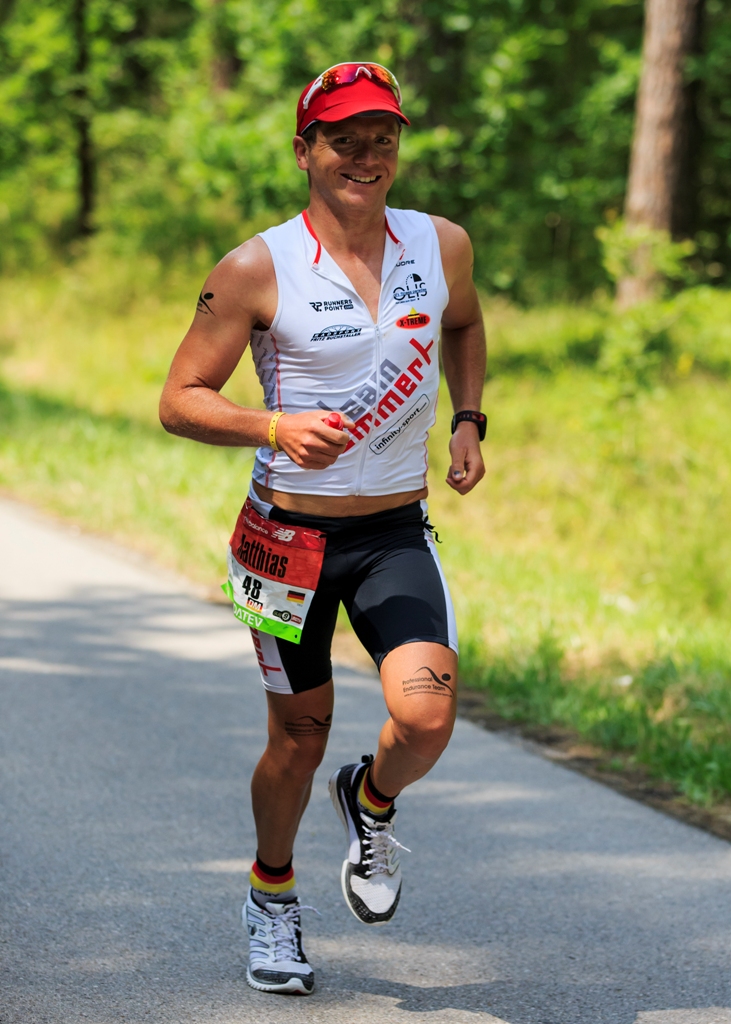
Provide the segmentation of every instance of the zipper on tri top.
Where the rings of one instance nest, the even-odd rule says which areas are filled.
[[[380,374],[379,369],[381,364],[380,351],[381,334],[378,322],[374,323],[376,344],[375,347],[375,378],[376,397],[373,408],[373,412],[372,429],[375,429],[375,422],[377,410],[380,402]],[[361,441],[362,447],[355,487],[355,495],[360,496],[363,483],[364,471],[368,448],[368,434],[365,434]],[[378,314],[380,318],[380,298]]]
[[[381,396],[380,396],[381,334],[379,325],[380,321],[381,303],[383,292],[383,281],[382,279],[377,314],[377,318],[374,325],[376,343],[375,350],[375,374],[376,398],[373,409],[373,429],[375,429],[375,419]],[[362,447],[355,485],[355,496],[360,496],[363,483],[364,471],[368,448],[367,439],[369,435],[365,434],[361,441]],[[363,299],[343,272],[342,276],[345,280],[345,288],[353,294],[363,307],[366,313],[370,318],[370,312]],[[327,277],[322,271],[319,264],[311,268],[318,276]],[[343,288],[343,282],[337,283]]]

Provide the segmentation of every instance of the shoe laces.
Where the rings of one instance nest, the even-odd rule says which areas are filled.
[[[272,922],[272,936],[274,948],[274,957],[276,961],[287,960],[300,961],[299,944],[299,937],[301,933],[300,912],[304,910],[309,910],[321,916],[317,909],[308,905],[302,905],[295,902],[280,914],[268,912]]]
[[[361,814],[364,825],[365,844],[368,848],[366,857],[362,861],[367,866],[366,877],[382,873],[392,874],[398,866],[399,860],[398,849],[410,854],[411,850],[400,843],[393,833],[393,821],[376,822]]]

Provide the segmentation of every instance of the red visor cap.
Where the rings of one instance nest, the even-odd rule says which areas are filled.
[[[403,124],[410,125],[409,121],[402,112],[393,91],[387,86],[361,75],[353,83],[338,86],[328,92],[319,90],[311,100],[307,109],[303,109],[303,101],[312,83],[307,84],[300,97],[297,108],[297,135],[301,135],[314,121],[336,122],[360,114],[379,112],[395,115]]]

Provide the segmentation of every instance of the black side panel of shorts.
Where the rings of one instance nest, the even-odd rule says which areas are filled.
[[[422,528],[421,536],[409,538],[410,546],[390,551],[382,556],[355,591],[351,602],[345,605],[356,634],[379,668],[386,654],[405,643],[418,641],[435,642],[449,647],[448,610],[443,581],[434,558],[424,537]]]

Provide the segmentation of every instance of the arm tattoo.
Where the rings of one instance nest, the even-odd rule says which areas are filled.
[[[423,666],[417,669],[413,677],[402,681],[404,697],[420,694],[432,694],[452,698],[455,694],[453,687],[448,684],[452,677],[446,672],[440,677],[429,666]]]
[[[197,303],[197,311],[208,315],[208,313],[215,316],[207,300],[214,298],[214,293],[211,292],[201,293]]]

